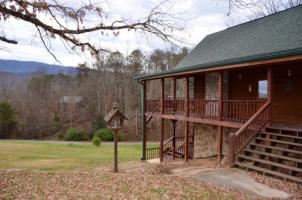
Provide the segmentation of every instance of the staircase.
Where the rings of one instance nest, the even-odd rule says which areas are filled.
[[[185,146],[184,137],[176,137],[174,138],[172,137],[168,139],[163,143],[163,155],[168,158],[168,159],[173,158],[173,141],[175,141],[175,158],[184,158],[185,152]],[[151,148],[146,148],[146,159],[160,158],[160,147],[153,147]],[[189,136],[189,142],[188,146],[189,158],[192,158],[193,156],[194,145],[193,136]]]
[[[244,147],[236,157],[234,165],[239,167],[260,172],[281,178],[298,182],[302,184],[302,130],[296,129],[285,129],[273,127],[267,127],[258,132],[254,138]]]
[[[184,137],[175,137],[175,158],[184,158],[185,150]],[[189,158],[192,158],[193,156],[193,149],[194,147],[193,136],[189,136],[188,150],[189,154]],[[164,150],[164,155],[168,157],[172,157],[173,159],[173,142],[169,147]],[[172,138],[173,140],[173,137]]]

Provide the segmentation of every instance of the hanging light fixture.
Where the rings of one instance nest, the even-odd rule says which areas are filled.
[[[292,70],[290,68],[288,71],[288,77],[291,77],[292,73]]]
[[[240,81],[242,79],[242,75],[239,71],[238,78]]]
[[[250,83],[248,89],[249,93],[253,92],[252,91],[252,85]]]

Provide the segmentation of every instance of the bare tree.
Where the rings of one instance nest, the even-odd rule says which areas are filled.
[[[248,16],[247,16],[249,20],[251,20],[269,15],[293,7],[300,5],[302,5],[302,0],[228,0],[229,4],[229,14],[233,11],[237,9],[245,9],[251,12]]]
[[[171,12],[170,1],[164,0],[153,8],[150,11],[146,16],[132,20],[121,19],[118,17],[110,16],[110,11],[106,10],[102,4],[91,1],[85,1],[86,3],[79,1],[75,4],[68,6],[60,0],[0,0],[0,20],[5,21],[11,18],[28,22],[36,28],[37,34],[44,46],[52,56],[57,59],[51,48],[50,41],[58,37],[68,49],[79,52],[84,51],[89,51],[91,55],[97,58],[100,52],[108,50],[90,40],[84,39],[87,33],[96,33],[101,36],[110,33],[117,37],[121,30],[126,30],[152,34],[166,41],[174,43],[179,40],[172,34],[173,30],[180,30],[182,29],[177,22],[177,18]],[[3,32],[0,36],[0,41],[15,44],[19,42],[7,37],[5,24],[3,22],[2,26]],[[98,23],[92,23],[93,20]]]

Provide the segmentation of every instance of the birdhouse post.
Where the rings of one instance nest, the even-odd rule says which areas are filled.
[[[104,118],[105,122],[106,120],[107,126],[107,127],[113,130],[114,134],[114,172],[118,172],[118,130],[122,128],[124,120],[128,120],[127,119],[124,114],[119,111],[119,108],[115,102],[113,108]]]

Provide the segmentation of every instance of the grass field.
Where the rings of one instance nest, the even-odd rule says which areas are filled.
[[[69,144],[45,142],[33,141],[28,141],[24,140],[20,141],[16,140],[0,140],[0,169],[11,169],[34,170],[63,170],[83,168],[92,168],[100,166],[106,166],[111,164],[113,160],[113,144],[111,143],[102,144],[100,147],[96,147],[90,144]],[[121,143],[119,146],[119,162],[139,160],[141,155],[141,144],[127,144]]]

